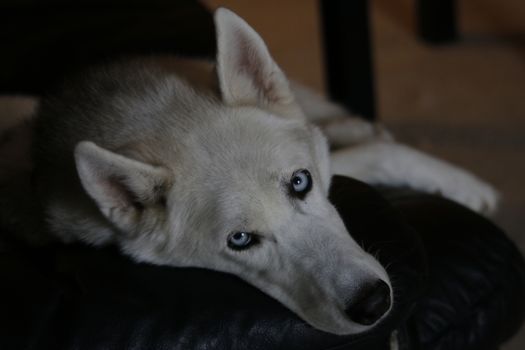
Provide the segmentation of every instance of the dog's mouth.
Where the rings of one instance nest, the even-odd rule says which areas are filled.
[[[368,331],[381,323],[388,315],[392,309],[393,299],[391,288],[388,283],[380,279],[378,279],[362,284],[356,292],[355,290],[346,302],[336,306],[337,310],[333,310],[328,304],[325,304],[326,309],[321,312],[326,313],[324,317],[318,314],[302,315],[305,320],[311,319],[311,325],[321,330],[331,333],[341,335],[359,334]]]
[[[368,331],[382,323],[383,320],[387,319],[393,306],[393,290],[388,275],[378,261],[367,255],[370,260],[365,268],[360,264],[346,268],[346,276],[338,276],[337,270],[332,272],[337,276],[325,279],[321,277],[317,284],[320,292],[316,301],[319,306],[305,311],[301,316],[314,327],[327,332],[342,335],[358,334]]]
[[[387,319],[393,305],[393,292],[387,276],[367,273],[366,280],[363,276],[356,278],[358,283],[346,285],[340,283],[330,284],[329,279],[321,279],[315,282],[310,278],[306,278],[300,282],[289,285],[290,289],[286,291],[287,287],[275,289],[256,283],[255,284],[264,291],[278,300],[285,306],[294,312],[308,324],[314,328],[329,333],[340,335],[356,335],[370,330],[381,324],[383,320]]]

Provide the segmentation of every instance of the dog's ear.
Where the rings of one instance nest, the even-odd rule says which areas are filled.
[[[220,89],[223,100],[226,104],[234,106],[257,106],[283,116],[294,116],[301,115],[300,110],[296,103],[287,78],[274,61],[261,37],[242,19],[231,11],[223,8],[218,8],[214,16],[217,35],[217,71]]]
[[[140,222],[144,210],[154,205],[162,204],[168,181],[168,173],[166,169],[143,163],[106,150],[89,141],[82,141],[75,147],[75,158],[77,170],[81,183],[88,194],[97,204],[102,214],[118,228],[126,233],[131,233]]]

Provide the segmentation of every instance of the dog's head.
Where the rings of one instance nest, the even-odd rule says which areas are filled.
[[[90,142],[82,142],[76,147],[75,156],[78,173],[83,187],[109,222],[118,232],[117,241],[123,250],[139,260],[168,265],[203,267],[235,274],[281,302],[316,328],[336,334],[351,334],[369,329],[388,313],[391,306],[392,293],[388,276],[383,267],[351,238],[337,212],[327,199],[330,177],[328,148],[325,139],[317,129],[306,122],[291,93],[287,79],[271,57],[262,39],[244,21],[228,10],[220,9],[215,14],[218,37],[217,72],[221,101],[207,109],[206,122],[192,129],[190,135],[177,143],[172,153],[177,153],[175,164],[150,164],[106,150]]]

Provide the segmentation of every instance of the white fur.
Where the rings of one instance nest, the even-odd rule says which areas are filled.
[[[47,226],[51,233],[66,242],[78,240],[94,245],[114,244],[136,260],[165,265],[202,267],[235,274],[281,302],[316,328],[338,334],[349,334],[367,330],[372,326],[353,322],[345,312],[348,302],[365,286],[381,280],[391,285],[385,269],[352,239],[338,214],[327,198],[331,175],[327,142],[322,133],[305,119],[285,76],[272,59],[262,39],[244,21],[228,10],[220,9],[214,14],[218,37],[218,54],[215,72],[205,65],[175,59],[169,65],[150,58],[99,68],[81,80],[67,85],[60,94],[43,102],[38,114],[35,141],[38,195],[45,211]],[[291,192],[291,178],[299,169],[309,169],[313,183],[311,191],[302,199]],[[254,247],[236,252],[228,246],[229,234],[241,231],[255,233],[259,242]]]
[[[486,213],[492,213],[496,208],[498,200],[498,193],[490,186],[466,171],[401,144],[391,141],[377,140],[349,149],[340,150],[332,153],[332,168],[334,173],[343,174],[354,177],[368,183],[410,188],[432,193],[437,193],[454,200],[476,211]]]

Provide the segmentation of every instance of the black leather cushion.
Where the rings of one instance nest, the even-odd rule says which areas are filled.
[[[377,253],[382,262],[387,265],[395,283],[395,310],[387,321],[368,335],[341,337],[314,330],[277,302],[233,276],[199,269],[183,269],[136,264],[111,249],[97,249],[80,246],[61,246],[39,250],[5,242],[1,256],[0,273],[3,286],[0,291],[1,308],[0,349],[36,348],[41,349],[266,349],[313,349],[344,348],[352,343],[352,349],[385,348],[389,334],[406,316],[419,290],[425,271],[419,247],[413,232],[400,221],[392,208],[371,187],[349,179],[337,178],[334,182],[332,197],[355,238]]]
[[[390,201],[402,214],[406,220],[420,235],[427,255],[430,279],[428,289],[419,301],[407,325],[410,342],[418,349],[441,350],[459,349],[468,350],[497,349],[502,342],[514,334],[523,321],[525,314],[525,262],[522,255],[515,246],[500,229],[484,218],[466,208],[439,197],[407,192],[391,191],[386,194]]]
[[[382,263],[386,265],[394,283],[395,307],[391,317],[370,333],[357,336],[339,337],[314,330],[278,303],[233,276],[205,270],[168,268],[133,263],[112,249],[97,249],[79,246],[60,246],[44,249],[32,249],[12,241],[3,241],[0,256],[0,349],[318,349],[388,349],[388,336],[392,329],[399,328],[403,346],[413,348],[466,349],[465,344],[495,345],[513,331],[522,319],[524,266],[520,255],[500,231],[481,217],[448,201],[431,196],[412,194],[403,196],[386,193],[394,208],[369,186],[347,178],[335,177],[331,197],[353,236],[369,250],[376,252]],[[430,274],[426,273],[426,265],[418,237],[422,239],[428,254]],[[418,232],[405,225],[397,210]],[[428,277],[429,287],[422,291]],[[507,280],[507,273],[516,277]]]

